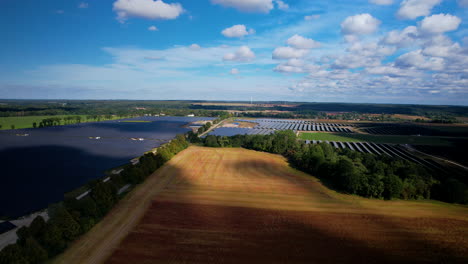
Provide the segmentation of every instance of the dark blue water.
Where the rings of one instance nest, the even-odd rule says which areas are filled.
[[[187,123],[199,120],[207,120],[212,118],[166,117],[145,117],[130,120],[137,120],[152,121],[148,123],[131,123],[116,121],[110,121],[35,129],[8,130],[0,131],[0,216],[6,216],[17,217],[46,207],[51,203],[62,200],[64,193],[68,192],[87,183],[91,179],[102,177],[104,171],[127,163],[132,159],[164,143],[173,138],[178,134],[186,133],[189,129],[184,127]],[[144,140],[132,140],[132,138],[143,138]],[[19,134],[29,134],[29,136],[19,136]]]

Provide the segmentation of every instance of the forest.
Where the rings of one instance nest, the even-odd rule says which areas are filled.
[[[184,116],[190,114],[200,116],[215,117],[226,111],[238,111],[238,117],[265,117],[288,118],[323,118],[334,119],[338,118],[352,120],[359,118],[367,120],[369,116],[362,117],[361,114],[380,114],[376,121],[396,121],[387,115],[391,114],[397,114],[421,116],[442,123],[450,123],[455,122],[455,117],[468,117],[468,107],[458,106],[399,105],[395,104],[362,104],[340,103],[314,103],[272,102],[255,102],[251,105],[241,102],[228,102],[237,103],[241,105],[216,105],[214,101],[209,105],[201,105],[204,101],[161,101],[129,100],[6,100],[0,100],[0,117],[17,116],[62,115],[103,115],[134,116],[148,114],[154,115],[162,113],[173,116]],[[275,105],[267,108],[263,105]],[[335,115],[326,115],[331,112]],[[283,112],[270,112],[272,110]]]

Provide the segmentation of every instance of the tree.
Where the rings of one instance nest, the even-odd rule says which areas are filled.
[[[29,263],[34,264],[40,264],[45,262],[48,258],[48,253],[34,238],[30,237],[28,238],[27,238],[24,246],[23,247],[23,252],[25,257],[28,261]]]
[[[11,129],[14,130],[15,129],[15,125],[11,125]]]
[[[63,205],[52,206],[49,210],[51,217],[51,222],[56,225],[62,234],[62,237],[67,241],[71,241],[75,239],[80,233],[80,227],[77,222],[69,212]]]
[[[49,256],[54,256],[60,253],[65,249],[67,244],[62,235],[61,231],[57,225],[49,221],[46,226],[43,233],[41,235],[38,239],[38,240],[44,248],[48,253]]]
[[[335,168],[335,183],[339,189],[352,194],[356,194],[361,190],[362,184],[364,179],[362,174],[358,172],[352,161],[347,157],[342,156],[339,159]]]
[[[28,260],[24,257],[24,254],[21,247],[17,244],[13,244],[5,247],[0,253],[0,264],[29,264]]]
[[[37,123],[35,122],[33,122],[33,128],[37,128]]]
[[[92,190],[91,195],[95,202],[102,216],[104,215],[110,210],[117,200],[117,192],[114,187],[110,182],[103,183],[102,181],[98,180],[94,185]]]
[[[220,147],[220,146],[217,140],[217,137],[213,135],[208,135],[205,140],[205,145],[208,147]]]
[[[40,233],[42,233],[46,226],[46,223],[42,216],[39,215],[34,219],[29,227],[29,230],[30,234],[34,237],[38,237]]]

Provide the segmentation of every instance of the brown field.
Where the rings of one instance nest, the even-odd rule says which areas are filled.
[[[281,156],[240,149],[219,149],[191,147],[178,155],[135,190],[113,210],[111,214],[60,257],[56,263],[226,263],[398,263],[432,262],[437,263],[462,263],[468,261],[468,208],[431,201],[385,201],[368,199],[335,193],[326,188],[315,178],[292,169]]]
[[[252,128],[258,125],[258,123],[249,122],[233,121],[232,122],[226,123],[222,126],[225,127],[230,127],[247,128]],[[237,124],[234,124],[235,123]]]
[[[393,114],[395,115],[391,115],[391,117],[396,118],[402,119],[405,120],[413,120],[413,121],[417,119],[427,120],[431,120],[428,118],[423,116],[411,115],[397,114]]]

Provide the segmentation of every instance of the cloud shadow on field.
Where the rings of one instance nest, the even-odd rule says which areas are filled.
[[[270,162],[271,157],[250,159],[245,157],[237,158],[228,157],[221,149],[209,149],[218,153],[206,159],[202,158],[193,166],[178,166],[194,155],[205,155],[199,152],[180,153],[185,156],[177,163],[169,162],[161,173],[170,173],[179,175],[161,196],[155,196],[151,206],[133,232],[129,234],[106,263],[116,264],[131,261],[149,262],[173,260],[178,263],[376,263],[461,262],[468,258],[444,244],[433,243],[413,232],[425,226],[430,228],[432,224],[423,219],[413,219],[406,223],[404,219],[369,213],[346,212],[347,203],[340,201],[335,204],[344,206],[336,211],[308,211],[265,209],[243,205],[224,204],[215,199],[221,198],[225,201],[250,193],[257,195],[281,192],[282,186],[291,191],[297,191],[299,195],[320,197],[314,203],[335,199],[319,189],[313,180],[309,181],[296,175],[281,163]],[[441,227],[442,229],[451,224],[468,226],[467,222],[447,220]],[[263,183],[271,188],[257,191],[249,188],[248,184],[261,185]],[[218,182],[223,175],[226,182]],[[452,236],[464,236],[455,232]],[[271,203],[282,202],[272,200]],[[314,204],[319,207],[323,204]]]

